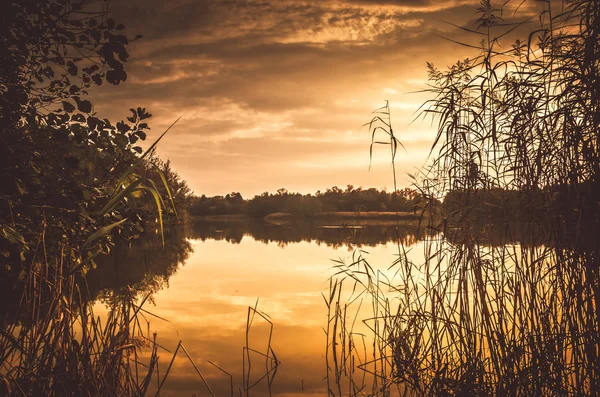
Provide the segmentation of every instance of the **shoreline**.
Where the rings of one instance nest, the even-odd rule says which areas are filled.
[[[191,216],[190,219],[193,222],[229,222],[233,223],[248,222],[282,223],[301,222],[313,222],[326,221],[330,222],[365,221],[385,222],[408,221],[419,221],[421,214],[410,212],[325,212],[312,216],[297,216],[290,213],[275,213],[269,214],[263,218],[256,218],[244,214]]]

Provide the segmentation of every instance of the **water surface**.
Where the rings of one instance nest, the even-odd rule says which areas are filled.
[[[102,302],[131,287],[139,296],[151,295],[153,303],[145,305],[149,333],[156,332],[160,356],[159,375],[164,376],[180,340],[192,360],[180,351],[173,363],[160,395],[210,395],[198,371],[204,376],[215,395],[291,396],[302,395],[356,395],[359,389],[379,395],[397,395],[410,388],[415,396],[426,394],[437,395],[449,385],[490,393],[497,387],[536,395],[560,385],[560,396],[588,391],[597,378],[597,305],[588,292],[597,285],[597,274],[589,265],[591,256],[578,254],[570,245],[560,249],[547,246],[548,239],[536,229],[517,228],[507,235],[504,227],[487,227],[472,237],[473,229],[446,229],[446,235],[419,233],[416,225],[330,224],[259,224],[241,223],[200,223],[188,230],[180,228],[168,233],[164,250],[158,239],[143,239],[130,247],[120,247],[87,278],[90,289]],[[362,368],[379,376],[364,380]],[[340,265],[355,263],[360,258],[367,259],[349,269]],[[355,294],[368,291],[357,300]]]
[[[195,225],[185,234],[171,234],[165,254],[157,250],[156,243],[147,245],[140,250],[130,248],[119,250],[95,277],[90,277],[90,284],[105,295],[109,286],[111,292],[132,284],[141,291],[154,289],[153,302],[143,307],[162,320],[146,313],[150,331],[157,331],[157,342],[166,348],[160,353],[161,373],[165,373],[177,344],[181,341],[216,395],[230,395],[232,381],[217,366],[232,375],[234,395],[239,395],[241,389],[258,381],[249,391],[250,395],[272,395],[285,396],[326,394],[325,365],[327,310],[323,296],[329,293],[329,277],[337,271],[333,267],[340,262],[351,263],[359,253],[367,257],[374,268],[387,269],[397,256],[396,244],[399,240],[413,246],[417,241],[417,226],[408,224],[398,227],[391,225],[284,225],[203,223]],[[175,360],[160,395],[209,395],[207,388],[186,356],[180,353]],[[244,352],[249,307],[255,308],[272,322],[272,337],[269,345],[270,324],[262,317],[255,315],[248,333],[248,346],[255,351]],[[260,353],[272,355],[269,346],[280,363],[271,373],[274,360],[267,359]],[[416,250],[409,255],[419,255]]]

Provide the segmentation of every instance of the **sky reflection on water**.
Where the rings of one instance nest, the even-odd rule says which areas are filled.
[[[273,242],[261,242],[245,235],[236,245],[224,240],[191,240],[193,253],[183,266],[169,279],[168,286],[154,296],[155,306],[149,304],[146,309],[170,321],[151,320],[150,328],[157,331],[159,343],[173,351],[180,338],[217,395],[230,395],[229,378],[207,361],[213,362],[233,375],[235,396],[239,394],[238,388],[242,386],[242,348],[245,344],[245,330],[248,307],[255,305],[258,299],[258,310],[268,315],[274,325],[272,346],[280,364],[272,388],[273,395],[287,396],[316,394],[325,394],[325,365],[324,356],[326,340],[323,328],[327,321],[327,311],[321,294],[328,290],[328,279],[333,273],[334,260],[352,261],[352,248],[345,244],[332,246],[305,241],[283,245]],[[190,363],[180,354],[176,360],[161,395],[209,395]],[[396,249],[394,243],[382,243],[366,249],[369,262],[376,268],[387,269],[394,260]],[[266,352],[267,322],[257,320],[253,323],[250,333],[250,347],[262,352]],[[253,353],[252,379],[256,380],[264,374],[265,359]],[[250,395],[268,395],[268,388],[265,380],[250,390]],[[164,352],[161,356],[161,371],[165,370],[172,354]]]

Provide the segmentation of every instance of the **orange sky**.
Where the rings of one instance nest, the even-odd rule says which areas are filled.
[[[144,106],[152,115],[150,141],[180,115],[185,115],[159,146],[159,156],[169,159],[196,194],[215,195],[238,191],[247,198],[265,191],[275,192],[279,188],[306,193],[333,186],[393,187],[389,147],[376,147],[372,169],[368,171],[370,135],[361,125],[370,120],[372,111],[390,101],[394,131],[407,149],[398,151],[396,162],[399,188],[412,183],[406,172],[414,173],[425,163],[436,132],[430,119],[411,123],[420,104],[431,96],[409,93],[427,88],[426,60],[444,68],[465,57],[474,55],[472,51],[446,40],[441,37],[477,44],[480,38],[450,25],[471,26],[479,2],[470,0],[324,0],[320,1],[262,0],[131,0],[112,4],[113,17],[127,26],[129,35],[142,34],[143,38],[129,46],[128,80],[120,86],[103,86],[91,92],[96,111],[103,117],[123,120],[131,107]]]

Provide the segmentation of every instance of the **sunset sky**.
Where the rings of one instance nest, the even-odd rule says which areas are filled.
[[[256,0],[239,1],[233,0],[113,1],[111,11],[117,21],[126,25],[128,35],[142,34],[143,38],[129,46],[128,80],[120,86],[103,86],[91,92],[98,114],[114,119],[126,118],[129,108],[140,106],[152,113],[150,142],[182,113],[184,117],[160,144],[159,155],[170,161],[196,194],[221,195],[238,190],[246,199],[265,191],[273,192],[280,188],[306,193],[333,186],[394,187],[388,146],[375,147],[372,168],[369,172],[369,147],[371,138],[367,128],[360,127],[372,118],[371,112],[390,100],[394,130],[406,149],[399,151],[396,162],[399,187],[409,186],[411,182],[406,172],[416,172],[426,161],[436,131],[430,120],[412,122],[418,107],[431,95],[410,93],[427,88],[426,60],[444,68],[467,56],[473,56],[473,51],[444,39],[449,38],[477,45],[480,38],[453,26],[472,26],[479,2],[470,0],[324,0],[320,1]]]

